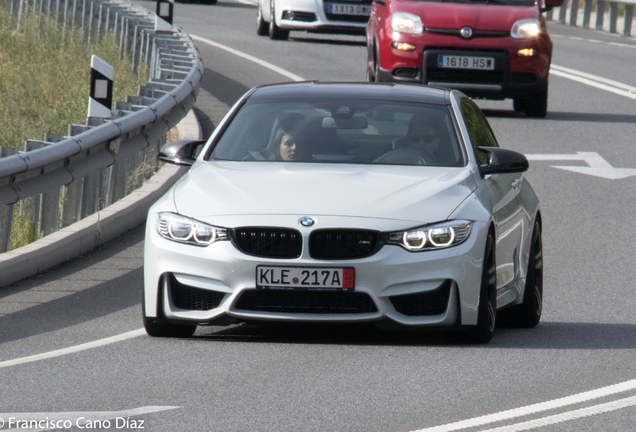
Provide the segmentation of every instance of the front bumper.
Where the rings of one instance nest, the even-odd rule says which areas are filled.
[[[551,58],[551,43],[549,39],[540,38],[529,40],[518,40],[510,37],[482,38],[463,40],[458,37],[432,34],[414,36],[399,34],[399,41],[417,46],[414,52],[401,51],[391,46],[391,41],[381,41],[383,48],[380,54],[379,77],[381,81],[419,83],[457,89],[472,97],[496,99],[512,98],[525,96],[546,86]],[[442,55],[491,58],[495,61],[495,70],[454,69],[439,67],[438,58]],[[537,54],[525,57],[518,54],[521,49],[533,49]]]
[[[477,324],[477,312],[486,228],[485,224],[474,223],[470,236],[464,243],[448,249],[414,253],[393,245],[386,245],[369,258],[348,260],[318,260],[310,258],[306,244],[309,233],[302,233],[305,244],[302,255],[296,259],[269,259],[250,256],[242,253],[229,241],[221,241],[204,248],[176,243],[165,239],[157,233],[156,215],[150,214],[147,225],[144,263],[145,293],[145,315],[171,320],[195,322],[199,324],[218,324],[236,321],[357,322],[379,321],[388,319],[405,326],[436,326],[473,325]],[[355,288],[353,292],[256,290],[256,265],[296,266],[355,267]]]
[[[276,5],[276,23],[281,29],[306,31],[314,33],[362,35],[366,34],[366,25],[368,20],[368,16],[334,14],[330,13],[328,8],[329,2],[320,0],[277,0]],[[350,4],[352,7],[357,6],[371,6],[371,0],[364,0],[361,2],[349,2],[349,0],[334,0],[340,4]]]

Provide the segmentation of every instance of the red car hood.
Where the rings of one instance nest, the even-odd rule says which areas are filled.
[[[403,11],[418,15],[421,19],[424,27],[434,28],[457,29],[467,26],[476,30],[509,31],[516,20],[531,18],[539,19],[540,13],[537,6],[507,6],[492,4],[469,4],[445,2],[415,1],[396,1],[394,11]]]

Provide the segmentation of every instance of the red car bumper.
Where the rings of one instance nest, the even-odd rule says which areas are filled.
[[[378,31],[378,41],[370,45],[370,63],[379,60],[378,69],[373,66],[380,81],[409,82],[428,84],[459,89],[470,96],[496,99],[515,98],[546,86],[551,59],[552,44],[546,32],[536,37],[525,39],[514,39],[509,34],[490,37],[476,37],[472,39],[463,39],[457,36],[429,33],[414,35],[401,33],[397,34],[398,41],[393,39],[395,33],[389,28]],[[440,68],[439,57],[444,55],[494,59],[494,69],[490,70]],[[404,43],[416,48],[412,52],[395,49],[395,42]],[[534,54],[529,56],[520,55],[520,50],[533,50]]]

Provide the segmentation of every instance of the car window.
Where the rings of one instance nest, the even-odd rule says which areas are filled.
[[[487,156],[484,152],[477,148],[481,146],[488,146],[499,147],[495,136],[490,126],[482,112],[474,102],[468,98],[461,99],[461,110],[474,152],[477,158],[477,164],[482,165],[488,163]]]
[[[458,167],[465,165],[465,159],[449,109],[445,106],[411,103],[342,99],[320,99],[303,101],[293,100],[248,101],[237,114],[215,145],[208,159],[239,161],[303,162],[404,165],[424,165]]]

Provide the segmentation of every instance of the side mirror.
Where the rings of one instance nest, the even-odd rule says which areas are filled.
[[[555,7],[563,6],[562,5],[564,0],[545,0],[545,7],[541,9],[541,12],[544,12],[549,11]]]
[[[165,144],[161,149],[158,155],[159,159],[164,162],[176,165],[186,166],[190,166],[195,162],[196,158],[195,156],[198,149],[201,145],[205,144],[205,141],[197,140],[180,140]]]
[[[506,173],[511,173],[524,172],[528,170],[529,166],[527,158],[522,154],[512,150],[495,147],[481,147],[480,145],[479,150],[485,152],[488,157],[488,164],[479,166],[482,177],[489,174]]]

